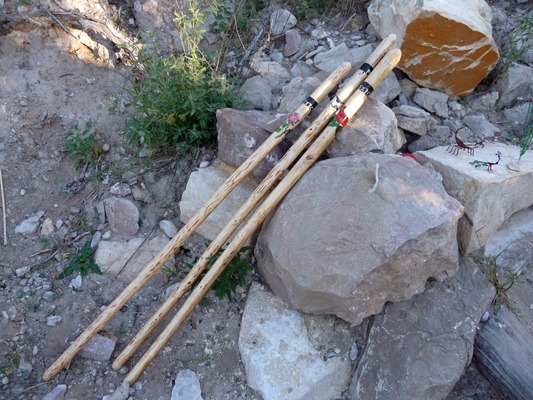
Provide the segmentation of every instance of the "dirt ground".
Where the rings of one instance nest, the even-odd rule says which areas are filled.
[[[43,382],[42,375],[53,362],[124,288],[125,283],[110,276],[90,274],[83,278],[82,291],[75,292],[69,288],[70,277],[59,281],[56,276],[68,263],[65,254],[76,253],[95,231],[107,232],[110,227],[98,221],[95,205],[108,196],[110,186],[117,182],[126,182],[154,193],[151,200],[138,204],[143,222],[140,233],[149,236],[162,218],[170,219],[180,228],[178,204],[190,173],[204,160],[212,160],[216,155],[216,148],[208,148],[193,154],[183,154],[173,158],[153,159],[136,155],[136,148],[129,147],[120,131],[132,107],[120,95],[119,86],[126,83],[127,67],[117,63],[113,48],[102,44],[81,31],[82,40],[76,40],[59,29],[33,28],[0,36],[0,164],[5,189],[8,245],[0,247],[0,399],[39,399],[59,384],[68,384],[68,400],[101,398],[120,386],[128,369],[136,363],[162,329],[158,328],[122,371],[113,371],[111,362],[127,344],[142,325],[159,307],[164,289],[180,280],[179,274],[169,275],[165,286],[144,287],[104,328],[107,336],[117,341],[111,361],[96,361],[78,356],[51,382]],[[132,399],[169,399],[177,372],[186,368],[193,370],[201,381],[203,399],[258,399],[262,398],[248,387],[237,345],[241,317],[246,299],[245,289],[232,302],[216,299],[211,292],[203,305],[199,306],[131,390]],[[88,121],[92,121],[96,142],[110,145],[99,167],[76,169],[64,150],[65,133],[77,125],[83,129]],[[456,399],[471,398],[500,399],[471,365],[451,396]],[[64,224],[49,236],[14,234],[15,226],[39,211],[45,211],[44,217]],[[194,234],[184,245],[185,255],[178,257],[178,264],[194,261],[204,249],[204,239]],[[360,337],[360,328],[347,328],[346,324],[339,320],[335,324],[339,333],[350,332],[352,342]],[[55,326],[47,326],[47,317],[61,315],[61,322]],[[253,270],[247,281],[262,281],[262,277]],[[30,267],[28,272],[20,276],[15,272],[22,267]],[[42,298],[43,292],[55,293],[49,301]],[[342,341],[337,336],[329,341]],[[346,391],[341,399],[349,399]]]

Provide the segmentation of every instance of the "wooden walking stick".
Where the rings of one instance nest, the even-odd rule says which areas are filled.
[[[89,341],[113,316],[160,268],[179,248],[183,243],[224,199],[259,163],[263,158],[267,156],[276,145],[309,114],[314,107],[334,88],[349,71],[352,66],[348,63],[342,63],[282,125],[237,169],[189,221],[145,268],[76,340],[47,370],[42,377],[46,381],[53,378]]]
[[[172,336],[191,313],[194,308],[203,297],[226,266],[246,241],[264,220],[269,213],[282,199],[300,178],[311,166],[349,120],[361,106],[374,89],[397,64],[401,56],[401,50],[395,49],[387,53],[383,59],[356,92],[348,101],[345,107],[338,113],[336,117],[313,144],[304,154],[292,169],[260,206],[207,273],[200,283],[192,293],[169,324],[141,359],[129,373],[124,380],[131,385],[138,379],[140,375],[166,345]]]
[[[226,242],[233,233],[279,178],[329,121],[331,117],[353,93],[367,75],[368,69],[373,69],[386,52],[392,48],[396,41],[395,35],[390,35],[379,45],[366,62],[344,86],[335,98],[322,112],[293,145],[280,161],[274,167],[252,194],[209,246],[175,291],[165,301],[116,359],[113,364],[113,369],[118,370],[122,367],[161,321],[190,288],[208,264],[210,259]]]

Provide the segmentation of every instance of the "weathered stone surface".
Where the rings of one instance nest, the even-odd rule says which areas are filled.
[[[414,97],[413,101],[429,112],[434,113],[443,118],[448,118],[448,104],[447,104],[449,96],[447,94],[425,88],[417,88]]]
[[[348,156],[359,153],[364,153],[374,151],[393,154],[404,144],[406,140],[403,134],[397,127],[396,117],[392,111],[382,103],[370,96],[349,123],[343,128],[329,146],[326,151],[331,157],[341,157]]]
[[[335,357],[323,362],[322,355],[310,342],[307,328],[303,316],[287,307],[280,299],[267,291],[255,282],[249,292],[241,326],[239,341],[239,347],[246,372],[248,385],[259,392],[265,400],[327,400],[338,397],[348,384],[350,375],[350,361],[345,357]]]
[[[408,147],[409,152],[413,153],[417,151],[422,151],[431,149],[438,146],[437,140],[430,136],[429,135],[425,135],[410,144]]]
[[[174,387],[171,396],[171,400],[203,400],[201,393],[201,389],[199,381],[197,375],[193,371],[189,370],[180,370],[176,378]]]
[[[500,98],[498,102],[498,106],[508,106],[515,102],[518,97],[522,97],[524,99],[528,99],[533,98],[533,68],[519,64],[515,64],[505,73],[501,75],[496,84],[496,88],[500,94]]]
[[[398,127],[422,136],[429,133],[435,129],[437,121],[427,112],[419,108],[406,105],[401,105],[403,106],[393,108],[392,110],[396,116]]]
[[[482,315],[490,306],[494,293],[494,289],[471,259],[461,258],[458,274],[441,282],[433,282],[427,290],[407,301],[387,305],[382,313],[375,317],[365,349],[350,386],[352,400],[365,399],[444,399],[459,379],[472,358],[476,327]]]
[[[404,0],[374,0],[368,10],[370,21],[383,38],[392,33],[397,35],[397,46],[403,51],[399,67],[421,86],[436,89],[451,95],[468,95],[483,78],[492,70],[499,58],[498,48],[492,36],[491,18],[492,14],[489,6],[482,0],[474,0],[466,2],[461,0],[422,0],[418,1]]]
[[[298,77],[291,80],[289,84],[284,86],[282,90],[284,96],[278,109],[278,113],[292,113],[302,104],[321,83],[319,79],[312,77],[304,78]],[[327,98],[323,101],[327,102]]]
[[[274,35],[280,35],[286,32],[291,29],[296,25],[297,21],[296,17],[288,10],[277,10],[271,14],[270,21],[271,33]]]
[[[299,77],[309,77],[314,75],[316,71],[317,70],[308,65],[304,62],[300,60],[296,62],[290,71],[292,75],[292,76]]]
[[[461,150],[458,155],[453,155],[446,151],[445,146],[414,154],[421,163],[431,162],[437,171],[441,173],[446,191],[463,205],[466,213],[473,224],[472,226],[465,217],[460,219],[458,227],[458,238],[461,252],[466,255],[484,245],[503,222],[516,212],[533,205],[533,152],[527,152],[522,158],[520,165],[520,173],[504,167],[508,162],[518,159],[520,149],[516,146],[500,144],[485,144],[484,148],[475,149],[475,157]],[[476,160],[491,161],[497,161],[496,151],[501,151],[501,161],[498,165],[493,167],[493,173],[488,172],[486,168],[476,168],[468,163]]]
[[[354,324],[359,324],[364,317],[380,312],[386,301],[403,301],[424,290],[424,285],[429,276],[441,280],[457,271],[456,225],[462,211],[461,205],[447,194],[442,186],[432,178],[430,172],[411,160],[396,156],[368,153],[349,157],[337,158],[320,162],[307,172],[281,203],[277,210],[264,224],[257,243],[255,253],[260,271],[275,292],[297,310],[312,313],[332,313]],[[379,181],[374,193],[376,163],[379,163]]]
[[[80,356],[98,361],[106,361],[110,359],[115,347],[115,342],[111,339],[97,334],[83,347],[79,354]]]
[[[40,218],[44,215],[45,211],[39,211],[33,215],[29,218],[21,222],[15,229],[15,233],[18,233],[26,235],[35,233],[38,229]]]
[[[216,163],[206,168],[195,171],[191,174],[186,188],[179,205],[181,212],[180,219],[185,223],[204,205],[215,192],[229,177],[234,172],[233,168],[221,163]],[[255,189],[256,185],[252,180],[247,178],[240,183],[222,202],[197,229],[196,232],[211,240],[215,239],[216,237],[248,198]],[[247,243],[252,243],[250,238]],[[233,238],[235,234],[230,237]]]
[[[297,29],[291,29],[285,33],[286,46],[283,54],[285,57],[289,57],[293,55],[298,52],[302,40],[300,35]]]
[[[281,81],[288,79],[291,77],[290,73],[283,67],[278,63],[274,61],[266,61],[262,62],[259,62],[252,66],[252,69],[258,73],[268,82],[271,87],[277,87]]]
[[[126,282],[130,283],[148,264],[162,249],[168,242],[169,238],[157,236],[151,239],[148,239],[134,257],[128,262],[130,258],[143,242],[144,238],[138,238],[132,239],[126,242],[109,241],[101,240],[97,250],[95,253],[95,261],[99,266],[102,272],[113,275]],[[150,286],[163,282],[163,273],[157,272],[149,281]],[[172,256],[164,265],[172,269],[174,263],[174,257]]]
[[[54,232],[54,227],[53,222],[50,218],[46,218],[43,223],[41,227],[41,235],[44,236],[48,236]]]
[[[218,156],[221,161],[231,166],[238,167],[251,156],[256,149],[271,135],[264,127],[267,121],[273,118],[269,115],[258,111],[242,111],[231,109],[221,109],[216,111],[217,119],[218,141]],[[271,151],[271,153],[261,161],[257,167],[253,170],[252,174],[261,179],[265,177],[272,168],[283,156],[290,146],[289,141],[283,141]]]
[[[131,236],[135,235],[139,231],[139,226],[138,222],[140,217],[139,211],[137,207],[134,203],[127,199],[114,197],[110,197],[105,200],[106,215],[109,221],[110,228],[114,233]]]
[[[271,108],[271,101],[272,91],[269,83],[265,79],[260,76],[256,76],[247,80],[243,85],[240,90],[240,94],[242,95],[243,99],[247,101],[247,106],[253,108],[255,107],[267,110]]]
[[[397,97],[401,92],[401,88],[396,77],[394,73],[389,73],[385,78],[374,91],[370,96],[371,97],[376,99],[385,104],[387,104]]]
[[[44,396],[43,396],[41,400],[64,400],[66,391],[67,391],[67,385],[58,385],[50,392]]]
[[[131,190],[130,186],[126,183],[124,183],[116,182],[110,189],[110,193],[116,195],[121,196],[123,197],[128,195],[131,194]]]
[[[499,93],[496,91],[489,93],[485,93],[473,99],[472,99],[471,103],[469,100],[469,106],[473,111],[490,112],[494,108],[499,98]]]
[[[347,76],[348,77],[354,74],[357,70],[364,62],[372,52],[372,49],[371,45],[364,46],[359,48],[351,49],[348,48],[345,43],[341,43],[341,44],[330,50],[318,53],[314,58],[315,66],[319,69],[324,71],[331,72],[337,68],[341,63],[347,61],[351,63],[352,67]]]
[[[502,131],[498,127],[490,123],[487,118],[483,115],[479,116],[467,116],[462,119],[465,125],[478,135],[482,135],[485,137],[494,137],[495,133],[499,133]]]
[[[525,102],[514,107],[504,110],[504,114],[507,120],[511,124],[513,132],[519,132],[523,131],[524,124],[526,123],[527,113],[529,106],[529,102]],[[531,121],[527,121],[528,122],[532,122]]]
[[[519,211],[514,214],[502,224],[486,243],[484,251],[485,255],[492,258],[498,257],[497,262],[498,267],[506,268],[515,273],[519,271],[524,265],[530,263],[533,259],[533,206],[529,208]]]

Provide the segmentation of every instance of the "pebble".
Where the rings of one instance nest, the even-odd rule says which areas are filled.
[[[7,385],[9,383],[9,379],[8,377],[4,377],[2,380],[2,385]]]
[[[483,322],[487,322],[490,316],[489,312],[487,311],[486,311],[481,318],[482,323]]]
[[[33,351],[32,353],[34,356],[37,355],[38,351],[38,347],[36,346],[33,347]]]
[[[102,239],[109,239],[111,236],[111,231],[109,231],[105,232],[102,236]]]
[[[358,343],[354,342],[351,347],[349,356],[352,361],[353,361],[357,358],[358,354],[358,349],[357,344]]]
[[[16,272],[17,277],[21,277],[23,276],[31,270],[31,267],[29,266],[25,267],[23,267],[16,269],[15,274]]]
[[[97,230],[94,235],[91,241],[91,245],[90,243],[91,249],[97,248],[98,244],[102,237],[102,233],[98,230]]]
[[[211,164],[210,161],[202,161],[199,166],[199,168],[205,168],[209,166]]]
[[[134,386],[136,391],[137,389],[138,391],[142,390],[143,385],[142,384],[141,382],[136,382]]]
[[[50,326],[55,326],[61,321],[61,317],[59,316],[49,316],[51,317],[47,317],[47,325]]]
[[[533,303],[532,304],[531,303],[529,307],[531,311],[532,309],[533,311]]]
[[[80,275],[79,274],[76,278],[72,279],[69,285],[70,288],[74,288],[77,290],[79,290],[81,288],[82,284],[82,276]]]
[[[20,191],[20,195],[23,196],[26,194],[26,190],[25,189],[21,189]]]
[[[57,229],[60,229],[63,224],[63,221],[60,219],[57,220],[55,225]]]
[[[101,387],[102,385],[103,387],[103,377],[102,379],[101,377],[96,380],[96,385]]]

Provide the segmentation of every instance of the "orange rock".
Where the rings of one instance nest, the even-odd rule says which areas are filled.
[[[492,36],[490,23],[492,16],[491,10],[483,0],[474,0],[466,2],[462,0],[423,0],[415,2],[407,0],[375,0],[369,8],[369,19],[383,38],[392,32],[398,36],[397,44],[403,52],[399,67],[420,85],[442,91],[450,95],[468,95],[485,76],[492,70],[499,58],[498,49]]]

